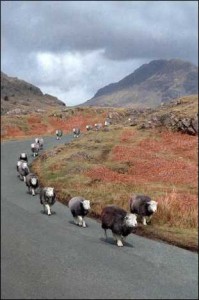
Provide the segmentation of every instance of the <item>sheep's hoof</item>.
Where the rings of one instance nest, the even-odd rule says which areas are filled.
[[[123,243],[121,241],[117,241],[117,245],[120,247],[124,246],[123,245]]]
[[[85,224],[83,224],[82,227],[86,228],[88,226]]]

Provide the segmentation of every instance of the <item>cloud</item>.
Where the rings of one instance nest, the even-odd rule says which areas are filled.
[[[104,85],[117,81],[131,73],[143,63],[156,59],[180,58],[198,64],[198,10],[196,1],[1,1],[1,50],[2,70],[10,76],[16,76],[35,84],[46,92],[50,91],[61,100],[65,99],[74,104],[83,102],[90,98]]]

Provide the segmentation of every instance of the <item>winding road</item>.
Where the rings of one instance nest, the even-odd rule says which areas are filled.
[[[69,209],[57,201],[53,207],[54,215],[48,216],[41,213],[42,209],[38,195],[34,197],[28,194],[26,185],[17,177],[16,164],[20,152],[27,152],[30,161],[32,161],[30,147],[31,140],[3,142],[1,146],[1,299],[198,299],[198,254],[173,246],[131,234],[127,239],[125,247],[117,247],[113,242],[109,231],[109,238],[106,242],[99,222],[86,217],[88,228],[80,228],[74,224]],[[70,141],[72,136],[65,137],[59,142],[55,137],[44,137],[44,151],[56,145]]]

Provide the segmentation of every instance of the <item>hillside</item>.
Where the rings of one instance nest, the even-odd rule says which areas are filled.
[[[15,77],[10,77],[5,74],[1,71],[1,114],[5,114],[7,112],[17,108],[22,110],[26,112],[30,112],[36,109],[47,109],[50,107],[61,107],[66,105],[57,98],[53,96],[47,94],[43,94],[39,88],[23,80],[21,80]]]
[[[155,60],[143,65],[132,73],[118,82],[110,84],[98,90],[94,97],[80,105],[83,106],[97,106],[120,107],[132,107],[136,108],[145,107],[156,107],[162,103],[166,103],[173,99],[187,95],[198,94],[198,67],[190,63],[175,59],[171,60]]]

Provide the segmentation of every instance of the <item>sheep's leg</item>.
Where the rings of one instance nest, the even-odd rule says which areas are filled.
[[[104,230],[105,238],[107,239],[108,238],[107,233],[105,228]]]
[[[125,236],[121,236],[123,242],[127,241],[126,240],[126,237]]]
[[[82,226],[83,224],[83,220],[81,216],[76,217],[78,218],[78,222],[79,226]]]
[[[112,232],[113,238],[116,242],[117,240],[117,236],[113,233]]]
[[[85,229],[86,225],[84,218],[82,216],[82,227],[84,227]]]
[[[77,217],[73,217],[74,221],[75,224],[78,225],[79,225],[78,222]]]
[[[146,221],[146,217],[142,217],[142,221],[143,225],[147,225]]]
[[[45,204],[45,206],[47,209],[47,214],[50,215],[51,215],[50,205],[49,204]]]
[[[26,182],[26,176],[23,176],[23,181]]]
[[[43,204],[43,213],[45,213],[45,204]]]
[[[152,218],[152,215],[150,215],[149,217],[148,215],[147,222],[147,223],[151,223],[150,222]]]
[[[117,235],[116,234],[117,244],[120,248],[121,247],[123,246],[122,239],[122,237]]]
[[[33,187],[32,190],[32,196],[35,196],[35,191]]]

